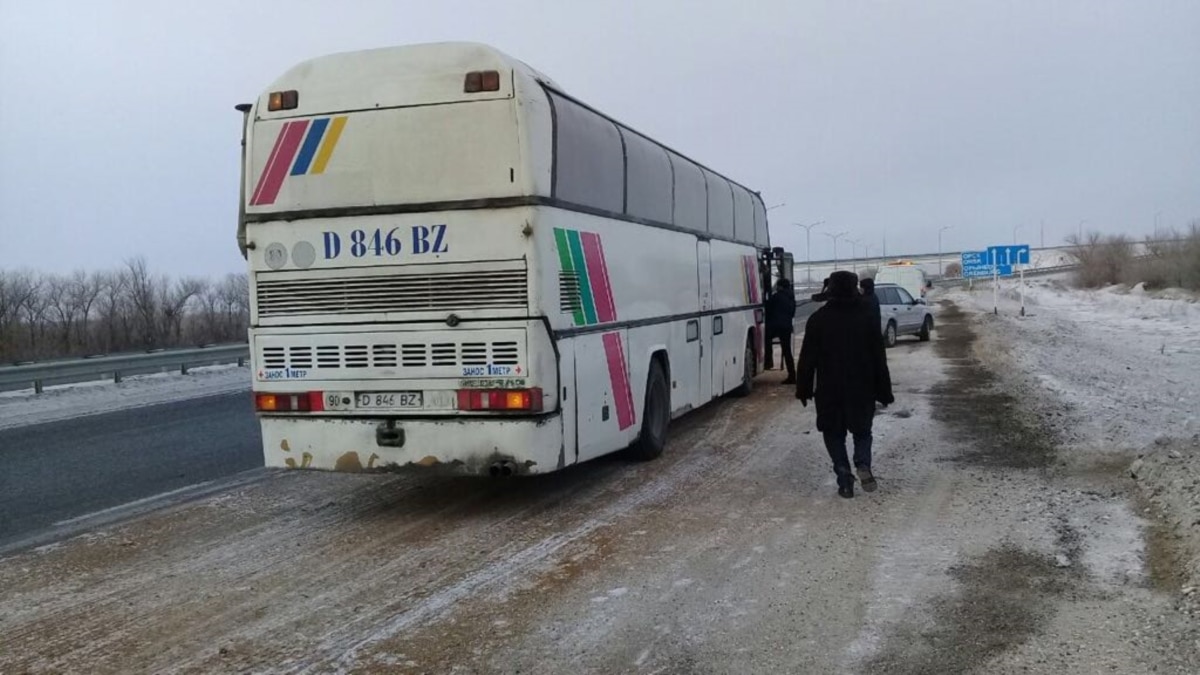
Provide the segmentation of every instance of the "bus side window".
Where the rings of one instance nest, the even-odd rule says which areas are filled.
[[[713,331],[714,335],[719,335],[723,333],[723,316],[715,316],[713,320]]]
[[[686,325],[686,338],[687,342],[693,342],[699,340],[699,320],[689,320]]]
[[[551,93],[556,114],[554,131],[556,147],[553,182],[554,198],[614,213],[624,212],[625,188],[625,170],[624,147],[620,133],[614,124],[597,114],[573,102]]]

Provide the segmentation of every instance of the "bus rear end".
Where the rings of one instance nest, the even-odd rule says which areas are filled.
[[[501,56],[481,46],[437,45],[325,57],[299,66],[281,78],[248,110],[243,189],[243,241],[251,271],[253,389],[268,466],[353,471],[390,469],[412,465],[449,468],[468,473],[537,473],[562,466],[557,364],[549,330],[539,315],[532,231],[535,211],[522,196],[537,192],[536,178],[523,155],[514,70]]]

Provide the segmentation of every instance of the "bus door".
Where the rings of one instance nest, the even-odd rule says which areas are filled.
[[[714,359],[712,323],[713,319],[712,315],[702,314],[698,322],[700,348],[699,371],[699,406],[709,402],[713,397],[713,383]],[[699,306],[702,313],[708,313],[713,308],[710,242],[700,240],[697,244],[697,261],[699,288]]]

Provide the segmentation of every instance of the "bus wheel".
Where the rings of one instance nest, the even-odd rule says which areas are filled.
[[[745,350],[744,357],[743,377],[740,385],[732,391],[733,396],[744,397],[750,395],[753,390],[753,380],[756,374],[756,359],[752,341],[748,338]]]
[[[661,363],[656,359],[651,362],[647,383],[641,429],[638,438],[628,451],[631,458],[641,461],[655,459],[661,455],[665,446],[670,418],[670,389]]]

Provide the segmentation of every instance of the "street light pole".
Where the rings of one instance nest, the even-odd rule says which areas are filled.
[[[827,221],[822,220],[808,224],[796,223],[797,226],[806,230],[806,253],[808,268],[808,283],[812,284],[811,244],[811,230]]]
[[[943,259],[942,237],[942,233],[947,230],[953,228],[953,226],[943,226],[938,231],[938,251],[939,273],[939,277],[944,278],[945,274],[944,272]]]
[[[768,211],[776,209],[787,205],[786,204],[782,202],[769,207],[765,207],[765,211]]]
[[[855,240],[847,239],[847,242],[851,244],[852,248],[852,261],[853,271],[857,276],[857,264],[858,256],[857,247],[860,243],[860,240]]]
[[[837,251],[837,241],[849,233],[847,232],[841,232],[836,234],[826,233],[822,233],[823,235],[831,238],[833,242],[834,262],[834,271],[836,271],[839,263]]]

